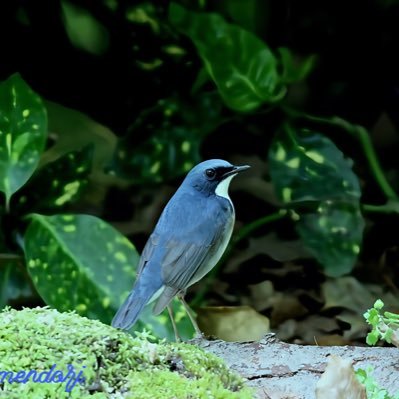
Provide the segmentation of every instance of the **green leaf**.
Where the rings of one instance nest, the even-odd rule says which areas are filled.
[[[37,166],[46,141],[47,133],[47,121],[46,110],[39,96],[35,93],[29,87],[18,74],[14,74],[8,79],[0,84],[0,190],[5,193],[7,208],[11,197],[15,192],[23,186],[33,173]]]
[[[30,180],[15,196],[15,204],[12,211],[22,214],[30,213],[33,209],[37,212],[42,212],[57,211],[79,199],[81,195],[88,183],[88,179],[91,173],[93,156],[93,145],[89,144],[82,149],[65,154],[53,162],[48,163],[45,167],[38,169]]]
[[[391,312],[385,311],[384,313],[384,317],[386,318],[390,318],[391,320],[391,322],[399,321],[399,314],[396,314]],[[383,304],[382,306],[384,306]]]
[[[399,399],[399,394],[393,395],[389,395],[386,389],[380,388],[373,376],[374,371],[372,367],[368,366],[366,370],[361,369],[357,369],[355,372],[357,378],[361,384],[365,386],[366,392],[366,397],[369,399]]]
[[[375,326],[378,323],[379,319],[379,313],[377,309],[373,308],[371,308],[363,314],[364,318],[368,321],[368,323]]]
[[[109,323],[119,307],[126,298],[133,287],[139,255],[130,241],[105,222],[93,216],[87,215],[64,215],[48,216],[33,214],[24,238],[24,248],[28,271],[39,294],[47,304],[61,311],[75,310],[80,314]],[[139,322],[134,326],[135,330],[149,329],[161,338],[174,339],[173,330],[166,311],[160,316],[152,316],[152,305],[145,307]],[[181,305],[175,301],[173,305],[179,331],[184,338],[192,338],[193,332],[187,317],[182,315]]]
[[[349,273],[352,269],[357,259],[360,249],[362,238],[364,223],[358,205],[354,203],[344,203],[333,201],[322,201],[318,207],[316,212],[303,212],[297,222],[296,227],[298,232],[307,248],[311,251],[318,261],[323,267],[326,274],[333,277],[337,277]]]
[[[187,173],[193,166],[201,161],[200,152],[200,146],[204,138],[220,121],[220,114],[222,106],[218,95],[198,94],[193,102],[189,103],[178,98],[160,99],[157,105],[141,113],[124,137],[120,139],[110,168],[116,175],[131,180],[135,183],[152,182],[158,182],[177,177]]]
[[[65,30],[72,44],[76,47],[96,55],[100,55],[105,53],[109,44],[109,35],[107,30],[104,25],[99,22],[88,10],[73,3],[65,0],[60,2],[65,23]]]
[[[303,80],[308,76],[315,66],[317,58],[314,54],[300,59],[296,59],[294,55],[290,49],[283,47],[278,49],[280,56],[280,60],[282,67],[283,71],[281,79],[285,84],[289,84],[295,82]]]
[[[276,58],[268,46],[253,34],[236,25],[227,23],[219,14],[197,13],[188,11],[176,3],[172,3],[169,12],[170,21],[179,31],[190,37],[197,49],[209,74],[217,86],[220,94],[228,107],[238,111],[252,111],[264,103],[274,103],[282,99],[287,90],[281,84],[277,69],[277,62]]]
[[[276,136],[269,151],[270,171],[277,195],[286,204],[297,202],[329,200],[352,201],[358,201],[361,194],[358,178],[352,171],[352,161],[344,157],[342,153],[331,140],[321,134],[302,129],[296,133],[292,126],[286,125],[281,133]]]
[[[297,221],[297,230],[304,243],[322,265],[328,275],[336,277],[345,274],[352,269],[360,250],[364,225],[364,221],[360,212],[359,198],[361,194],[360,187],[357,177],[352,170],[352,162],[343,156],[342,152],[326,136],[303,129],[295,133],[293,126],[286,125],[281,133],[277,135],[269,151],[270,171],[272,179],[277,195],[287,207],[295,211],[295,217]]]
[[[381,299],[377,299],[374,304],[373,307],[376,309],[380,310],[384,307],[384,303]]]
[[[372,332],[368,333],[366,339],[366,343],[371,346],[373,346],[378,342],[379,338],[379,334],[378,330],[373,330]]]
[[[234,22],[251,32],[264,29],[270,19],[271,12],[269,3],[262,0],[248,0],[244,1],[240,0],[219,0],[211,5],[221,14],[225,15]]]
[[[119,142],[112,165],[112,169],[117,175],[131,180],[135,183],[152,182],[159,182],[179,176],[188,172],[196,163],[200,162],[199,146],[200,142],[196,136],[179,127],[171,127],[166,130],[162,129],[152,136],[147,140],[136,147],[129,146],[130,138],[131,137],[127,136]],[[173,141],[169,139],[173,136]]]
[[[73,151],[79,150],[88,145],[94,145],[92,175],[97,178],[103,177],[105,168],[111,160],[115,150],[117,142],[117,138],[111,130],[100,124],[81,112],[75,110],[47,100],[45,103],[48,111],[49,129],[52,133],[52,137],[55,141],[54,145],[49,148],[44,152],[40,162],[40,168]]]
[[[4,254],[0,254],[0,309],[7,305],[20,306],[37,300],[37,296],[33,293],[29,278],[27,278],[26,271],[23,260],[19,255],[2,253]]]
[[[388,328],[386,332],[383,334],[382,335],[382,339],[383,339],[388,343],[392,343],[392,336],[394,332],[392,329]]]
[[[26,260],[29,273],[37,290],[45,302],[61,311],[76,310],[79,314],[98,319],[106,323],[110,322],[116,310],[131,288],[139,255],[130,241],[105,222],[93,216],[87,215],[64,215],[48,216],[33,214],[24,239]]]

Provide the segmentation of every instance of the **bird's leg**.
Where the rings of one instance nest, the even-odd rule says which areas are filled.
[[[185,300],[184,297],[185,292],[182,292],[177,295],[177,298],[180,300],[184,307],[186,312],[189,317],[192,324],[196,332],[197,337],[199,338],[203,338],[204,336],[202,332],[199,328],[194,316],[193,315],[191,309]]]
[[[176,343],[177,342],[181,342],[181,339],[178,332],[176,324],[174,319],[172,307],[171,305],[167,305],[167,307],[169,315],[173,328],[175,336]]]

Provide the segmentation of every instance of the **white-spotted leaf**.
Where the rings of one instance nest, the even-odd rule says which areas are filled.
[[[47,304],[61,311],[75,310],[80,314],[109,323],[119,307],[127,297],[134,284],[139,256],[133,244],[110,225],[98,218],[88,215],[64,215],[48,216],[33,214],[24,238],[24,250],[29,273],[37,291]],[[145,308],[138,323],[134,326],[134,330],[150,329],[160,338],[174,339],[173,330],[166,312],[159,316],[152,315],[152,305]],[[192,338],[192,329],[188,322],[186,315],[181,313],[181,305],[174,301],[173,305],[179,330],[184,338]]]
[[[38,292],[45,302],[61,311],[76,310],[79,314],[109,322],[117,309],[132,287],[139,255],[131,242],[107,223],[93,216],[87,215],[64,215],[48,216],[33,214],[24,238],[25,255],[29,273]]]
[[[29,213],[30,209],[34,209],[38,212],[49,213],[58,212],[65,207],[78,200],[87,186],[89,177],[92,171],[93,149],[93,145],[89,145],[77,151],[72,151],[49,163],[45,167],[39,168],[25,186],[14,195],[13,206],[14,211],[23,214]]]
[[[338,277],[351,272],[360,251],[364,227],[364,222],[357,203],[345,203],[333,201],[321,201],[315,212],[300,212],[300,217],[297,221],[296,227],[298,232],[306,246],[313,254],[318,261],[323,267],[326,274],[332,277]]]
[[[286,205],[297,202],[329,200],[333,199],[344,201],[358,201],[361,194],[359,182],[357,177],[352,170],[352,161],[344,156],[343,154],[330,139],[321,134],[302,129],[296,132],[293,127],[287,125],[281,133],[276,135],[269,152],[270,171],[275,189],[277,194]]]
[[[193,166],[201,161],[200,148],[203,138],[221,122],[220,114],[222,107],[220,96],[216,93],[209,94],[198,94],[189,105],[180,98],[175,97],[159,100],[156,106],[142,112],[124,137],[120,138],[111,165],[112,172],[121,177],[132,180],[135,184],[140,183],[157,182],[181,176],[187,173]],[[148,137],[144,141],[143,137]]]
[[[331,276],[339,276],[351,271],[360,251],[364,226],[364,221],[360,211],[360,199],[361,193],[358,178],[352,170],[352,161],[346,158],[333,142],[321,134],[303,130],[296,132],[292,126],[286,125],[281,133],[276,136],[269,151],[270,172],[275,190],[280,199],[286,206],[294,211],[297,230],[307,248],[311,251],[322,266],[327,274]]]
[[[18,189],[22,187],[31,176],[35,170],[38,164],[46,142],[47,132],[47,119],[46,110],[40,97],[35,93],[31,89],[18,74],[14,74],[8,79],[0,84],[0,191],[4,191],[7,205],[11,197]]]

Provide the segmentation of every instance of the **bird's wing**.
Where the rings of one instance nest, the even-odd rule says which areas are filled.
[[[138,266],[137,267],[137,273],[136,280],[138,279],[147,263],[151,258],[159,242],[159,236],[160,235],[155,232],[151,234],[151,235],[147,241],[141,255]]]
[[[222,233],[222,229],[218,228],[211,242],[207,236],[207,241],[202,245],[196,243],[190,242],[189,237],[184,241],[169,241],[167,250],[162,261],[162,274],[165,285],[171,286],[180,290],[184,290],[198,270],[204,263],[212,250],[215,242],[219,242],[219,237]]]
[[[177,288],[186,286],[185,282],[190,280],[186,272],[184,266],[180,281],[177,281],[178,273],[181,271],[179,267],[175,268],[172,266],[180,264],[183,266],[188,260],[192,263],[200,265],[201,263],[202,257],[206,256],[209,248],[212,244],[208,242],[208,237],[204,244],[205,245],[196,245],[189,240],[184,242],[179,238],[175,237],[173,231],[166,235],[167,239],[160,244],[160,238],[166,233],[160,233],[155,230],[149,238],[143,250],[137,267],[136,280],[138,279],[150,259],[151,260],[156,250],[165,254],[160,261],[165,282],[170,280],[170,285],[175,286],[175,282]],[[192,234],[188,234],[189,238]],[[173,268],[174,272],[172,273]]]
[[[217,250],[216,246],[219,244],[225,231],[225,226],[221,225],[213,230],[213,234],[211,233],[203,237],[202,245],[198,243],[198,239],[194,242],[190,240],[190,234],[184,239],[177,240],[169,239],[167,249],[161,263],[163,282],[166,287],[158,299],[153,311],[155,314],[159,314],[169,303],[174,296],[188,287],[201,267],[206,267],[206,264]]]
[[[161,267],[164,280],[179,289],[183,289],[187,286],[186,282],[190,280],[189,271],[196,272],[191,265],[200,265],[204,258],[208,254],[215,242],[218,242],[224,231],[228,217],[217,202],[208,203],[206,198],[200,199],[184,193],[168,203],[161,215],[159,220],[153,232],[149,238],[143,250],[137,269],[137,277],[139,277],[148,262],[156,259]]]
[[[162,262],[162,270],[163,282],[166,287],[158,299],[154,307],[153,311],[155,315],[160,313],[178,293],[185,290],[201,266],[205,264],[209,255],[212,245],[198,245],[187,242],[177,241],[169,241],[170,245]]]

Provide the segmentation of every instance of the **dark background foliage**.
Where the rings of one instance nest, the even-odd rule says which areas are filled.
[[[39,2],[18,0],[0,2],[0,82],[17,72],[45,101],[49,117],[49,148],[63,137],[69,142],[57,148],[54,160],[70,151],[78,151],[76,164],[93,164],[91,172],[83,173],[81,190],[75,199],[59,206],[45,199],[49,181],[58,178],[68,180],[68,159],[52,173],[45,167],[15,197],[11,211],[2,216],[2,253],[18,253],[18,236],[27,223],[18,216],[31,212],[52,214],[56,211],[94,214],[108,221],[131,240],[140,252],[162,208],[191,166],[204,159],[223,158],[235,163],[251,163],[252,170],[233,183],[232,190],[237,216],[235,245],[213,275],[192,289],[189,297],[197,307],[202,306],[199,315],[208,331],[215,332],[212,310],[203,305],[249,305],[270,318],[272,325],[286,339],[312,342],[314,337],[334,336],[338,342],[360,339],[364,332],[359,321],[361,314],[377,296],[390,295],[385,300],[399,307],[394,298],[398,292],[399,234],[397,214],[384,208],[387,199],[375,176],[375,170],[358,138],[339,124],[327,123],[325,118],[336,116],[366,129],[376,151],[386,178],[394,190],[399,191],[398,137],[399,79],[397,55],[399,3],[393,0],[341,2],[337,1],[239,0],[179,2],[193,12],[217,12],[228,22],[254,33],[277,55],[281,47],[288,48],[294,60],[294,71],[311,56],[309,72],[290,83],[282,106],[269,102],[250,112],[238,112],[226,106],[212,81],[201,72],[203,65],[195,44],[169,21],[169,2],[51,0]],[[293,113],[297,116],[293,124],[298,129],[305,127],[325,135],[352,161],[362,190],[363,213],[366,223],[361,253],[350,276],[329,280],[298,240],[292,221],[287,218],[272,217],[247,234],[242,234],[246,227],[276,212],[283,205],[271,188],[268,156],[273,140]],[[42,303],[36,294],[24,295],[28,289],[24,284],[5,279],[4,284],[14,288],[3,300],[15,306]],[[219,310],[216,319],[229,325],[232,310]]]

